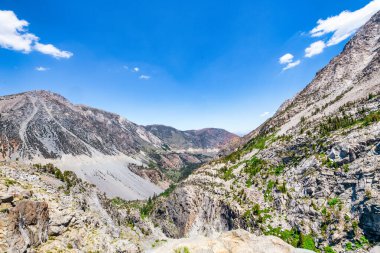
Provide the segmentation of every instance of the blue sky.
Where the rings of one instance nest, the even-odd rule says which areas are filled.
[[[220,127],[238,133],[245,133],[252,130],[275,112],[279,105],[302,89],[313,77],[317,71],[342,50],[348,36],[378,8],[379,0],[370,1],[358,0],[332,1],[317,0],[299,1],[236,1],[212,0],[207,1],[149,0],[129,1],[125,0],[99,1],[1,0],[0,10],[9,12],[0,12],[0,96],[29,90],[46,89],[59,93],[75,103],[88,105],[117,113],[139,124],[165,124],[181,129],[195,129],[207,127]],[[345,9],[352,12],[341,14]]]

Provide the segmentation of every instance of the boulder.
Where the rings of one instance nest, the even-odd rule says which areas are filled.
[[[378,241],[380,240],[380,201],[374,199],[370,201],[364,205],[362,213],[361,213],[359,226],[361,227],[367,238],[371,240]]]
[[[27,249],[31,247],[37,246],[44,242],[48,240],[48,229],[49,215],[48,204],[45,202],[39,202],[27,200],[24,200],[17,203],[15,207],[11,208],[8,215],[7,236],[7,243],[9,247],[9,252],[27,252]]]

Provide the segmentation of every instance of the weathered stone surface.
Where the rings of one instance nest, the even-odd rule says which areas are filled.
[[[360,224],[359,224],[368,238],[375,241],[380,241],[380,201],[376,199],[377,200],[372,200],[364,205],[363,210],[360,217]]]
[[[25,252],[30,247],[35,247],[46,241],[48,237],[48,229],[49,215],[48,204],[45,202],[38,202],[25,200],[17,203],[15,207],[9,210],[8,218],[7,233],[7,241],[9,248],[9,252]]]
[[[372,248],[369,252],[370,253],[380,253],[380,246],[376,246]]]
[[[314,253],[312,251],[301,249],[297,249],[287,244],[280,239],[272,236],[256,236],[243,230],[235,230],[226,232],[216,237],[212,238],[203,237],[201,236],[183,239],[171,240],[165,243],[159,248],[147,251],[151,253],[164,253],[173,252],[175,249],[182,253],[181,249],[187,248],[192,253]]]

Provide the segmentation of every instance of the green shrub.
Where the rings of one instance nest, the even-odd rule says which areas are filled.
[[[260,159],[255,156],[253,156],[250,160],[246,162],[246,165],[243,171],[248,174],[251,178],[253,177],[263,169],[265,168],[266,164],[266,162],[265,161]]]
[[[374,111],[376,112],[372,112],[365,116],[363,120],[363,125],[366,126],[370,125],[372,123],[380,121],[380,111]]]
[[[328,117],[326,121],[326,122],[320,124],[319,129],[319,133],[323,136],[327,135],[331,132],[335,131],[339,129],[351,126],[355,124],[355,121],[352,116],[345,115],[342,117],[337,116],[333,117]]]
[[[233,167],[227,168],[228,167],[224,167],[220,169],[220,177],[226,181],[230,180],[234,178],[233,169]]]
[[[276,184],[275,181],[269,180],[267,184],[267,188],[264,193],[264,199],[267,200],[271,200],[269,201],[273,200],[272,192],[275,185]]]
[[[300,234],[297,230],[293,229],[289,230],[284,230],[280,227],[273,228],[269,226],[269,229],[263,233],[266,235],[272,235],[276,236],[280,238],[289,244],[295,247],[298,247],[300,240]]]
[[[335,205],[340,203],[340,199],[336,197],[334,198],[333,198],[329,200],[328,201],[328,205],[331,206],[335,206]]]
[[[10,186],[17,184],[17,181],[13,179],[9,178],[5,178],[4,182],[5,186],[9,187]]]
[[[324,249],[324,252],[327,253],[336,253],[336,251],[334,251],[332,247],[328,246],[327,245]]]
[[[163,192],[158,196],[168,197],[174,190],[175,190],[176,186],[175,184],[170,184],[169,188],[168,188]]]
[[[275,175],[278,176],[282,174],[285,168],[285,165],[284,164],[280,164],[280,165],[274,168],[273,170]]]
[[[148,200],[145,205],[143,205],[140,209],[140,216],[144,219],[149,216],[152,212],[154,207],[154,201],[149,196]]]
[[[190,253],[190,252],[189,248],[185,246],[186,247],[181,247],[174,250],[174,253]]]
[[[306,249],[315,251],[318,249],[315,246],[314,238],[310,235],[305,235],[301,234],[300,239],[300,247]]]
[[[351,251],[353,250],[353,246],[351,242],[348,242],[346,245],[346,250]]]
[[[286,183],[284,182],[283,181],[282,185],[277,186],[277,189],[282,193],[286,193],[287,192]]]

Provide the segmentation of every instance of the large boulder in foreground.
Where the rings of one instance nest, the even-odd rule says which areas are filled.
[[[180,252],[203,253],[280,253],[313,253],[313,251],[302,249],[297,249],[278,238],[273,236],[256,236],[244,230],[239,229],[223,233],[215,237],[203,237],[203,236],[188,238],[176,239],[172,239],[162,245],[162,246],[147,252],[154,253]]]
[[[17,203],[13,208],[9,209],[6,225],[6,239],[8,246],[8,252],[26,252],[30,247],[37,246],[48,240],[48,233],[49,215],[48,204],[45,202],[39,202],[27,200],[24,200]]]

